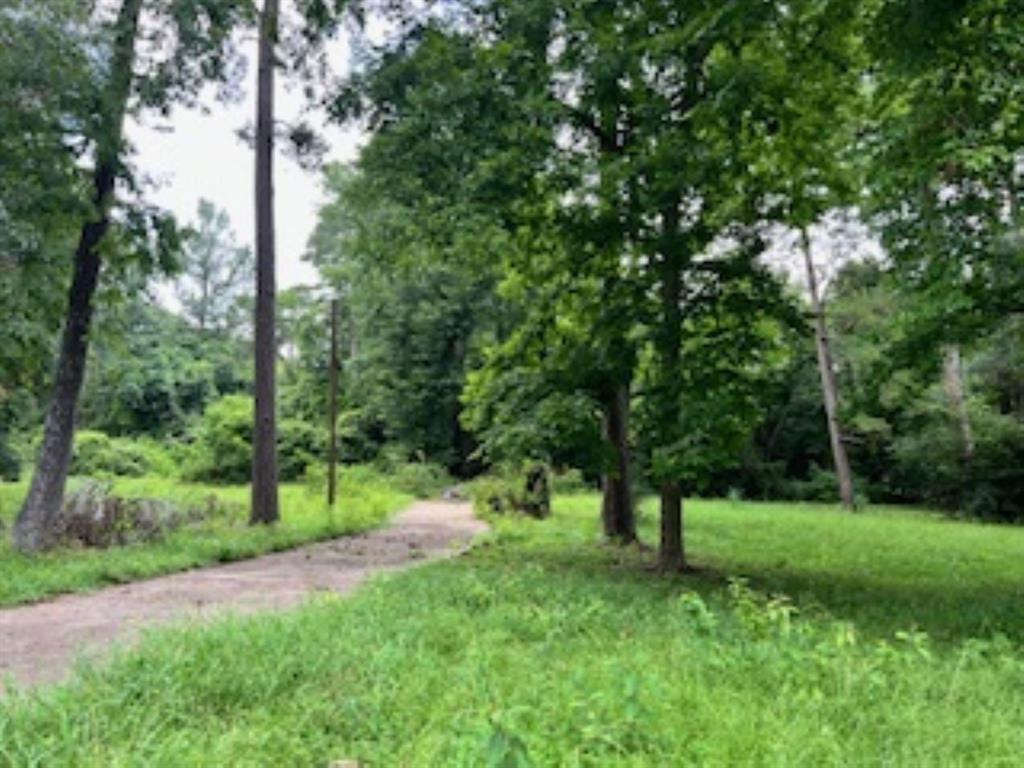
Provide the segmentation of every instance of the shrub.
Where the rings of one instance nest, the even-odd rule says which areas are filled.
[[[90,430],[76,432],[70,474],[95,477],[110,476],[136,477],[148,474],[173,475],[175,464],[168,451],[159,444],[148,440],[134,440],[130,438],[113,438],[102,432]]]
[[[204,482],[225,483],[247,483],[251,478],[253,403],[252,397],[245,395],[229,395],[211,404],[204,413],[199,425],[185,472],[187,479]],[[315,427],[297,419],[285,419],[278,423],[278,455],[280,479],[286,481],[299,479],[323,452],[324,440]]]
[[[389,474],[389,480],[396,489],[420,498],[426,498],[438,495],[447,487],[453,484],[453,480],[444,468],[435,464],[422,462],[418,463],[413,462],[396,465]]]
[[[495,474],[479,478],[469,484],[469,492],[474,504],[474,508],[481,514],[497,514],[520,513],[539,518],[547,517],[550,513],[549,470],[544,463],[530,463],[521,466],[500,468]]]
[[[948,420],[935,419],[918,432],[896,440],[893,451],[895,487],[907,498],[920,499],[928,504],[984,519],[1012,522],[1024,522],[1024,495],[1020,492],[1024,485],[1024,426],[1014,418],[979,408],[972,413],[975,441],[974,451],[970,460],[964,459],[961,436]]]
[[[322,429],[318,429],[307,422],[296,419],[284,419],[278,425],[279,474],[282,480],[295,480],[301,478],[309,467],[313,465],[326,454],[326,440]]]
[[[582,473],[579,469],[569,468],[552,473],[550,477],[550,490],[553,495],[559,495],[580,493],[593,490],[594,486],[586,481]]]

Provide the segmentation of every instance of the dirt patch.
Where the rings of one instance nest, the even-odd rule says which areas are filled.
[[[89,594],[65,596],[43,603],[0,610],[0,692],[3,678],[12,677],[22,687],[66,678],[77,657],[99,658],[113,646],[133,642],[143,628],[184,620],[205,620],[218,614],[287,609],[302,603],[311,592],[327,590],[346,595],[373,574],[409,567],[433,558],[453,554],[486,528],[466,503],[419,501],[400,514],[385,528],[221,566],[188,571],[116,587]]]

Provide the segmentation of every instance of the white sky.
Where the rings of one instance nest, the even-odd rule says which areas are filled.
[[[202,101],[210,113],[178,109],[167,119],[148,116],[130,126],[127,133],[136,149],[135,163],[141,173],[154,179],[157,185],[145,193],[148,200],[174,213],[181,225],[195,221],[199,199],[206,198],[228,212],[239,244],[252,245],[254,238],[254,157],[252,148],[235,135],[238,130],[255,123],[255,40],[244,50],[250,64],[242,102],[223,106],[211,96]],[[279,145],[275,165],[275,197],[278,288],[316,282],[316,271],[300,260],[316,222],[316,212],[323,199],[319,172],[303,170],[281,153]],[[323,127],[322,121],[314,121],[331,148],[326,160],[354,160],[362,136],[357,132]],[[290,89],[279,74],[276,91],[277,120],[286,122],[300,115],[303,95],[296,89]],[[331,52],[332,61],[343,67],[348,58],[346,45],[339,42]]]

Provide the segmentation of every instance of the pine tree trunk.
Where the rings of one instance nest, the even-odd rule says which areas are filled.
[[[967,408],[963,381],[962,360],[959,346],[951,345],[944,351],[943,370],[943,385],[950,407],[961,437],[961,455],[966,462],[972,461],[974,453],[974,439],[969,414]]]
[[[839,414],[839,392],[834,370],[824,308],[820,295],[812,257],[810,241],[806,228],[801,228],[801,244],[807,272],[808,286],[814,318],[816,349],[831,448],[838,484],[840,500],[844,508],[850,509],[854,508],[854,493],[852,475],[845,446]]]
[[[92,316],[92,303],[101,270],[100,244],[108,231],[122,147],[125,117],[131,89],[136,39],[142,0],[124,0],[119,12],[101,128],[97,140],[93,178],[93,200],[96,218],[83,224],[74,258],[73,276],[68,295],[67,310],[55,372],[54,385],[44,424],[43,438],[30,488],[19,514],[14,531],[14,545],[21,551],[34,552],[47,547],[62,503],[72,452],[76,412],[88,354],[88,337]]]
[[[681,394],[678,383],[681,360],[682,328],[682,258],[677,233],[679,225],[678,201],[674,201],[662,214],[664,228],[661,261],[661,275],[660,296],[662,317],[656,343],[659,360],[663,406],[660,410],[660,430],[665,437],[662,448],[666,449],[674,443],[681,419]],[[682,492],[679,482],[671,477],[663,477],[660,482],[661,514],[659,551],[659,566],[666,571],[682,571],[686,565],[685,561]]]
[[[614,454],[614,465],[602,478],[603,495],[602,506],[602,519],[605,538],[625,545],[636,540],[636,530],[634,509],[631,488],[631,462],[628,438],[629,404],[629,386],[624,384],[615,387],[604,404],[604,438]]]
[[[256,281],[254,367],[254,414],[251,524],[270,524],[279,520],[276,420],[275,247],[273,185],[275,48],[278,32],[278,0],[265,0],[260,22],[258,66],[255,190],[256,214]]]

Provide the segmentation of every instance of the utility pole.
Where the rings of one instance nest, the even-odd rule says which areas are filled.
[[[331,322],[330,345],[329,396],[328,495],[328,505],[333,509],[336,499],[337,438],[338,394],[338,371],[339,365],[338,342],[339,318],[339,304],[337,298],[332,298],[330,305]]]

